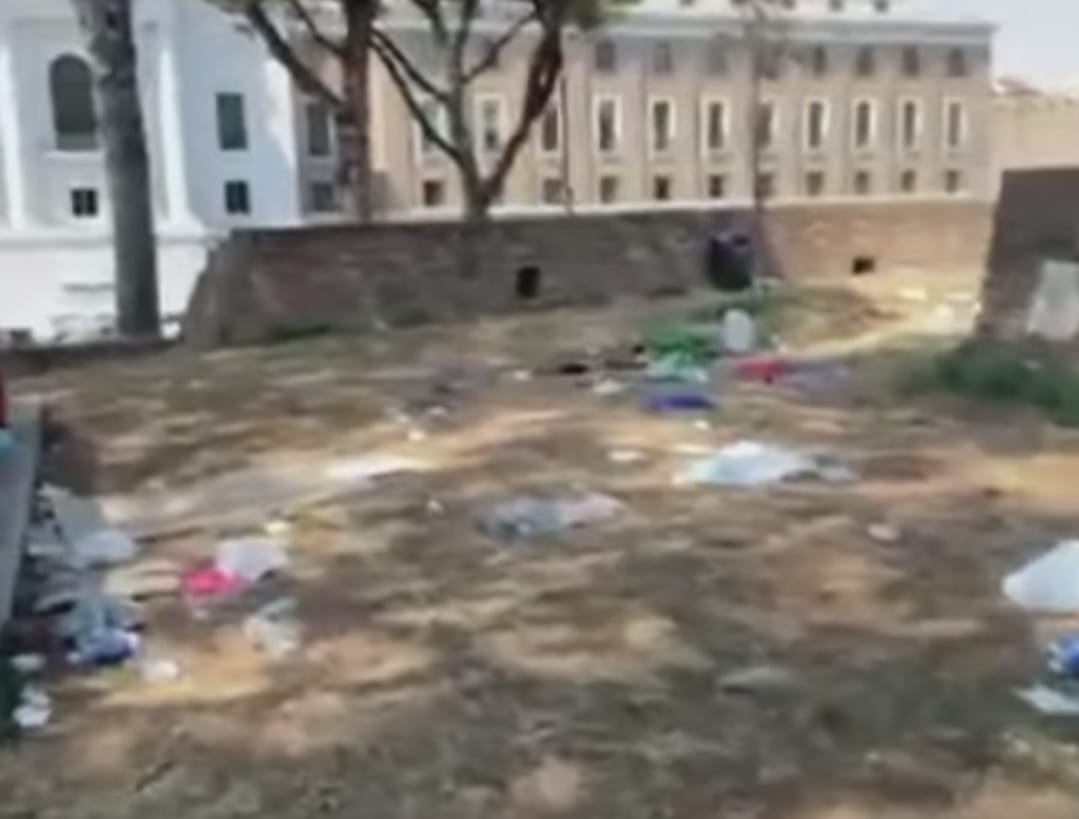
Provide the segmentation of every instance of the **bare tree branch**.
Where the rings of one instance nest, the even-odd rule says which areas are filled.
[[[462,160],[462,153],[455,144],[441,133],[436,123],[432,121],[416,93],[414,85],[410,81],[403,68],[396,60],[386,54],[382,49],[382,44],[374,46],[376,54],[386,69],[392,81],[424,135],[454,162],[460,164]],[[445,101],[440,101],[440,105],[444,105]]]
[[[423,90],[424,93],[434,98],[444,105],[448,102],[449,95],[446,90],[437,86],[422,72],[417,68],[408,56],[385,32],[375,29],[372,33],[372,46],[376,54],[388,69],[392,62],[407,79],[411,83]]]
[[[340,59],[344,54],[344,47],[342,43],[331,40],[318,25],[313,16],[302,0],[287,0],[293,13],[303,24],[309,36],[321,47]]]
[[[462,79],[466,84],[471,82],[482,73],[496,66],[504,49],[527,25],[537,20],[537,13],[533,11],[517,20],[503,32],[500,36],[490,43],[485,53],[478,62],[465,72]]]
[[[273,23],[260,0],[247,0],[244,9],[246,18],[260,36],[274,58],[284,66],[294,81],[305,93],[322,99],[335,108],[342,108],[345,104],[343,98],[332,90],[315,72],[299,58],[289,43]]]
[[[448,28],[441,12],[440,0],[412,0],[413,5],[421,12],[428,21],[433,35],[440,46],[444,47],[448,44],[449,38]]]
[[[498,193],[521,148],[527,139],[533,124],[547,109],[562,70],[563,58],[560,30],[548,30],[534,52],[530,62],[525,91],[517,122],[496,163],[483,185],[485,195],[491,199]]]

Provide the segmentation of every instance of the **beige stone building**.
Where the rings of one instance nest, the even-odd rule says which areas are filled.
[[[788,0],[762,31],[773,55],[760,85],[762,155],[759,185],[777,201],[893,197],[990,197],[995,189],[990,148],[992,25],[919,11],[912,0]],[[567,33],[564,83],[510,173],[498,208],[505,211],[631,207],[646,202],[685,203],[747,202],[751,195],[751,61],[745,35],[745,6],[737,0],[641,0],[595,31]],[[375,163],[382,179],[381,204],[386,214],[425,216],[459,212],[460,199],[455,169],[419,132],[396,88],[376,66],[373,89]],[[498,67],[478,80],[471,102],[476,143],[499,146],[519,106],[527,48],[522,44],[505,52]],[[382,25],[423,66],[436,70],[424,24],[399,6],[383,18]],[[309,210],[325,207],[333,164],[321,138],[316,153],[301,162],[310,196]],[[478,24],[480,36],[497,36],[513,6],[495,1]],[[318,135],[325,128],[308,124],[308,133]]]

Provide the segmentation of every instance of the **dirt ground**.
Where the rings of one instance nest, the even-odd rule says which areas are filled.
[[[1038,669],[1037,624],[1004,604],[998,587],[1003,574],[1078,528],[1079,433],[1054,429],[1031,413],[897,394],[894,374],[903,363],[949,341],[969,317],[973,283],[959,278],[890,274],[850,285],[792,291],[776,326],[791,351],[827,350],[852,355],[851,381],[823,392],[721,382],[719,411],[693,418],[644,414],[631,393],[600,397],[576,377],[515,374],[630,338],[647,324],[714,304],[715,297],[525,315],[475,324],[313,340],[199,356],[174,351],[153,358],[89,365],[19,382],[15,390],[42,395],[101,448],[101,490],[112,495],[195,485],[218,473],[293,459],[384,453],[425,459],[428,470],[383,479],[340,500],[289,512],[292,567],[283,582],[298,600],[305,647],[287,662],[271,663],[246,644],[239,612],[197,621],[174,599],[149,607],[149,651],[181,661],[183,680],[150,684],[129,668],[52,681],[56,717],[47,732],[0,751],[0,817],[363,816],[387,819],[558,816],[594,819],[908,819],[1072,819],[1079,814],[1079,769],[1075,723],[1036,716],[1013,696]],[[737,490],[675,485],[688,446],[716,446],[742,437],[813,446],[848,458],[860,480],[842,485],[802,482],[767,489]],[[520,493],[573,487],[610,493],[627,506],[616,519],[553,538],[507,545],[477,533],[475,516],[492,503]],[[189,562],[212,554],[218,531],[205,528],[147,545],[146,555]],[[733,672],[763,668],[764,683],[733,690],[722,681]],[[899,531],[896,542],[878,542],[866,530],[883,522]],[[644,456],[635,464],[612,461],[610,452],[629,449]]]

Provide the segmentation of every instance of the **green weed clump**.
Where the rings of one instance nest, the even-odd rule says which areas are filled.
[[[1038,407],[1054,422],[1062,426],[1079,427],[1079,370],[1063,357],[1019,345],[980,340],[966,342],[932,358],[928,363],[906,374],[904,388],[915,392],[944,391],[980,401]]]

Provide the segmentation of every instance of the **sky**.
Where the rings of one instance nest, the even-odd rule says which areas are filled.
[[[1079,86],[1079,0],[937,0],[942,6],[946,4],[966,13],[971,13],[1000,25],[997,36],[995,56],[998,74],[1028,78],[1044,84]]]

